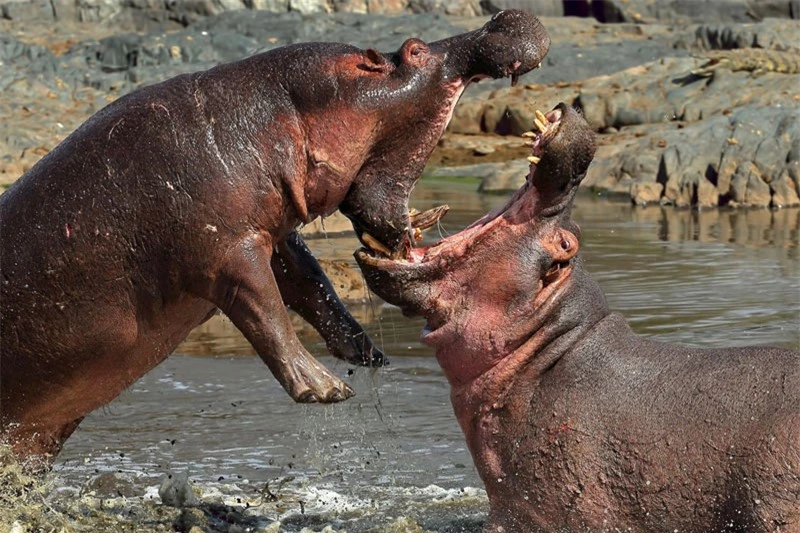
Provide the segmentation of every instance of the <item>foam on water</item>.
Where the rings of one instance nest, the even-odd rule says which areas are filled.
[[[385,486],[354,492],[348,487],[337,487],[335,481],[297,476],[287,476],[254,492],[249,480],[233,483],[222,483],[204,480],[198,483],[176,476],[196,498],[196,504],[182,509],[163,504],[159,492],[159,480],[133,473],[106,472],[94,477],[83,486],[72,486],[56,472],[37,478],[26,474],[23,466],[13,460],[5,450],[0,478],[0,533],[24,533],[36,531],[70,532],[75,531],[107,532],[128,531],[188,531],[193,526],[212,532],[245,531],[273,532],[290,531],[406,532],[411,531],[480,531],[487,507],[485,491],[474,487],[446,488],[433,484],[422,487]]]

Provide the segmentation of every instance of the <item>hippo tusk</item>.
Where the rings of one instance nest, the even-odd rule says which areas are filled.
[[[391,256],[391,250],[385,245],[372,236],[368,233],[364,232],[361,236],[362,239],[365,244],[370,247],[373,251],[378,252],[386,256]]]

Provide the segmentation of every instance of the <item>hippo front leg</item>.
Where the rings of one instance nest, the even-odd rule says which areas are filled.
[[[258,354],[291,397],[298,402],[309,403],[316,402],[329,403],[342,401],[354,395],[354,391],[322,365],[305,349],[295,334],[271,268],[272,244],[267,236],[260,234],[248,236],[227,252],[225,263],[212,284],[209,299],[227,315],[253,346]]]
[[[299,314],[320,333],[331,353],[338,358],[358,366],[382,366],[386,364],[383,353],[375,347],[367,334],[347,310],[336,294],[330,282],[314,256],[298,233],[294,232],[283,242],[276,246],[272,259],[272,266],[284,303]]]

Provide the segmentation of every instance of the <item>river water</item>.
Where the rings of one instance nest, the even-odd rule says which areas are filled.
[[[423,321],[403,318],[397,310],[374,299],[366,304],[348,306],[391,359],[390,367],[379,370],[358,369],[350,376],[348,366],[325,355],[324,344],[306,327],[299,332],[308,349],[355,388],[358,396],[344,404],[301,406],[292,403],[247,344],[230,323],[222,319],[190,337],[173,356],[106,407],[88,416],[66,445],[50,480],[48,503],[70,527],[90,531],[166,531],[176,517],[159,504],[157,489],[165,474],[188,475],[200,497],[209,528],[221,531],[479,531],[487,510],[486,497],[450,408],[447,384],[429,349],[417,342]],[[579,197],[573,215],[583,230],[581,250],[587,268],[605,289],[611,308],[624,314],[638,333],[668,341],[707,347],[764,344],[800,349],[800,209],[691,211],[657,207],[640,208],[586,193]],[[458,231],[507,197],[478,195],[474,181],[422,181],[411,204],[421,210],[446,202],[452,210],[431,237]],[[352,236],[331,235],[309,242],[318,256],[351,259],[357,243]],[[231,506],[220,512],[219,501]]]

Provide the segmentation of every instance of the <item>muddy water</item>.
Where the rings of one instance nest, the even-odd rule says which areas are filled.
[[[339,406],[299,406],[292,404],[257,358],[241,356],[253,352],[231,324],[222,320],[194,335],[174,355],[109,406],[89,416],[67,444],[58,462],[49,503],[69,526],[89,530],[166,530],[176,519],[176,513],[158,505],[157,488],[165,472],[188,474],[202,498],[205,527],[227,532],[232,522],[241,530],[322,531],[325,527],[349,531],[479,531],[486,512],[486,498],[449,406],[447,385],[428,349],[417,342],[422,321],[405,319],[395,309],[376,301],[351,308],[392,360],[391,367],[379,371],[359,370],[349,377],[347,366],[322,355],[321,360],[353,385],[359,396]],[[770,344],[800,349],[800,210],[694,212],[656,207],[635,209],[623,203],[586,195],[580,197],[573,214],[583,228],[582,253],[587,267],[605,289],[611,307],[625,315],[637,332],[669,341],[704,346]],[[412,204],[421,209],[448,202],[453,210],[435,233],[455,232],[506,198],[477,195],[474,183],[428,182],[420,187]],[[351,258],[355,239],[332,235],[310,244],[320,256]],[[313,354],[325,354],[324,346],[306,327],[300,335]],[[233,506],[220,515],[219,501]]]

